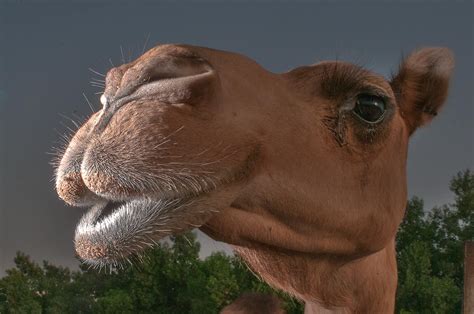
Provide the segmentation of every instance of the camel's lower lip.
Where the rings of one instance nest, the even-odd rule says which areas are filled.
[[[153,200],[144,198],[117,202],[111,201],[93,205],[82,218],[76,228],[75,237],[76,252],[81,259],[91,264],[114,264],[121,260],[125,259],[129,256],[155,244],[158,240],[181,228],[183,212],[179,209],[184,209],[194,202],[194,199],[185,198],[179,199],[167,199]]]

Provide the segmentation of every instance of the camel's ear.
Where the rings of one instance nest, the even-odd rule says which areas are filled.
[[[402,116],[411,134],[419,127],[431,121],[433,117],[437,115],[446,98],[450,79],[454,64],[454,60],[452,52],[446,48],[424,48],[414,52],[403,61],[400,66],[399,72],[393,79],[391,83]]]

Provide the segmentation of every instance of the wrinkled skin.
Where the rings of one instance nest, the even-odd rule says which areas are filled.
[[[161,45],[150,50],[136,60],[109,71],[102,100],[103,107],[80,128],[70,142],[57,169],[56,187],[60,197],[70,205],[91,207],[77,227],[75,241],[77,254],[86,262],[93,264],[116,264],[132,258],[165,236],[198,227],[214,239],[232,244],[254,270],[268,282],[306,301],[306,313],[333,312],[393,312],[397,277],[394,243],[396,231],[403,217],[406,200],[406,161],[409,136],[418,128],[431,120],[445,100],[454,59],[446,48],[425,48],[414,53],[401,63],[399,72],[390,82],[376,74],[349,63],[328,61],[278,74],[269,72],[243,55],[204,48],[180,45]],[[384,101],[385,109],[381,119],[371,124],[354,112],[360,94],[375,95]]]

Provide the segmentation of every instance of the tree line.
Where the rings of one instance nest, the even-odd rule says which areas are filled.
[[[170,243],[162,243],[147,252],[142,263],[131,265],[127,264],[120,268],[103,270],[90,269],[83,265],[76,271],[44,261],[41,265],[31,260],[26,254],[19,252],[14,259],[15,266],[7,270],[5,276],[0,279],[0,313],[209,313],[216,313],[244,293],[250,291],[277,295],[282,300],[287,313],[303,313],[303,304],[285,293],[273,289],[257,277],[238,256],[230,256],[218,251],[203,259],[199,258],[200,244],[192,232],[172,237]],[[468,169],[455,175],[448,186],[454,195],[454,203],[441,205],[426,211],[422,199],[414,197],[408,201],[406,215],[400,227],[397,237],[397,251],[399,282],[396,299],[396,313],[460,313],[462,308],[463,274],[463,241],[474,239],[474,173]]]

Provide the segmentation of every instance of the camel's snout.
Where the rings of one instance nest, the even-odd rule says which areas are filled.
[[[72,206],[79,206],[77,207],[89,206],[95,204],[100,198],[87,187],[84,182],[80,173],[75,171],[59,176],[58,177],[56,183],[56,190],[60,198],[68,204]]]

